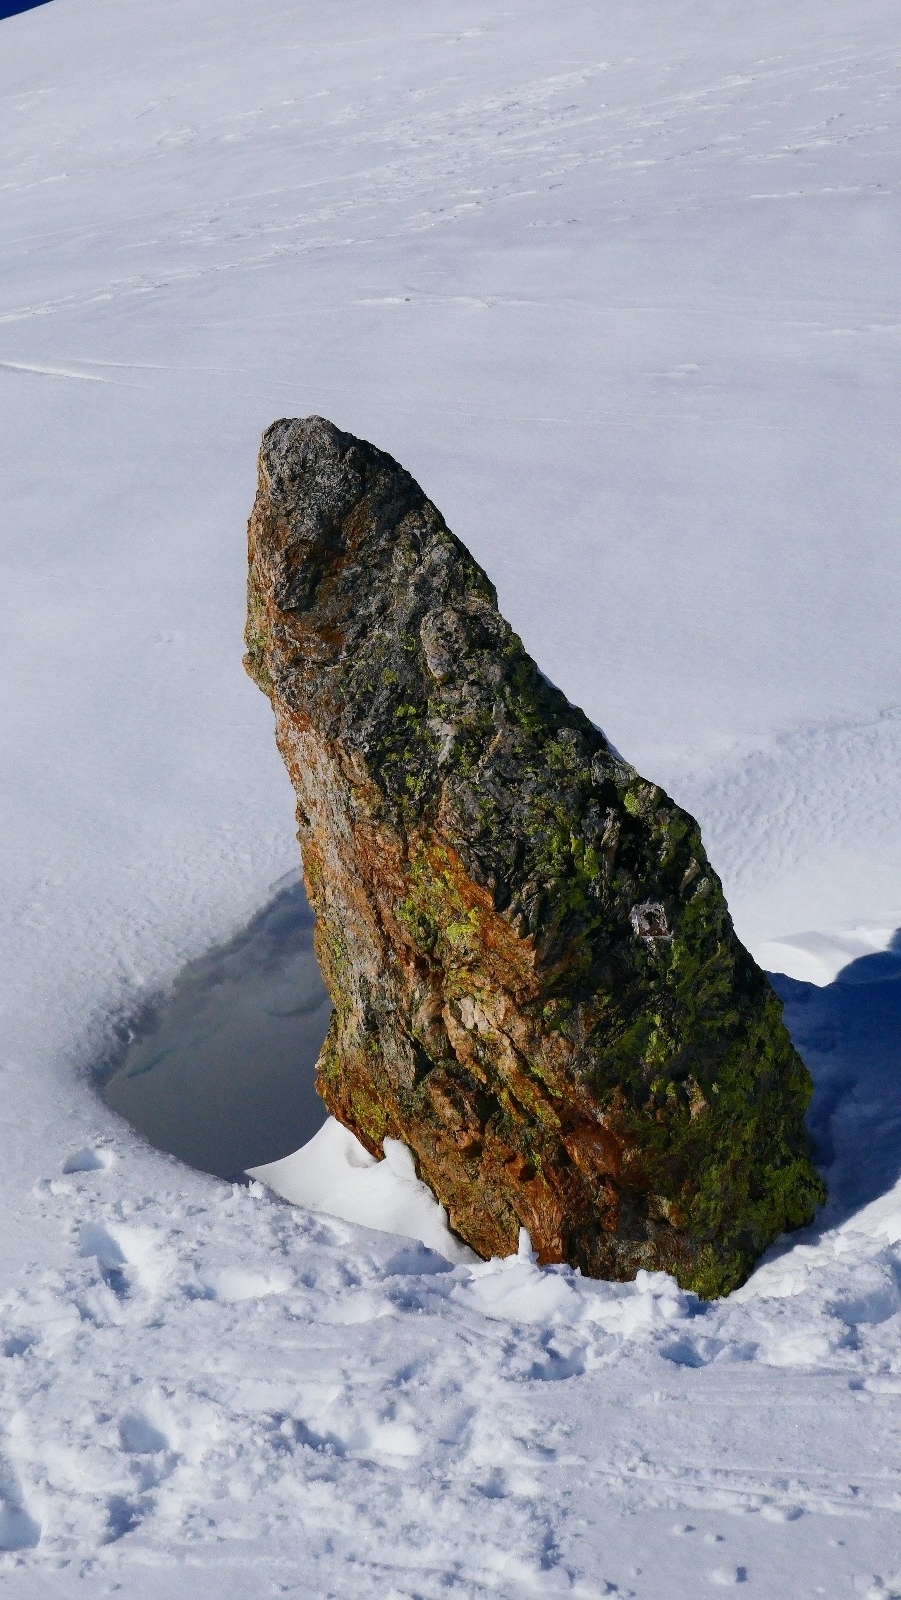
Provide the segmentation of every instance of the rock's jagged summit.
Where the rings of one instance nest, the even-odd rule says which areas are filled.
[[[247,669],[273,703],[278,743],[295,787],[306,885],[317,916],[317,951],[335,1009],[317,1080],[326,1105],[377,1155],[386,1135],[404,1140],[458,1233],[483,1255],[510,1252],[525,1225],[542,1262],[568,1261],[594,1276],[629,1278],[641,1267],[666,1270],[704,1295],[722,1294],[742,1281],[759,1252],[782,1230],[807,1223],[824,1192],[811,1164],[802,1120],[811,1084],[782,1024],[780,1002],[736,935],[695,821],[621,759],[598,729],[543,677],[497,609],[495,588],[410,475],[386,454],[315,417],[275,422],[264,435],[251,522]]]

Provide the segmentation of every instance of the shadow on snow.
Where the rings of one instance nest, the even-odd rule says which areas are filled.
[[[807,1119],[815,1159],[829,1186],[829,1199],[817,1222],[817,1232],[836,1226],[862,1208],[893,1189],[901,1173],[901,929],[894,936],[888,950],[854,960],[841,971],[833,983],[823,988],[778,974],[768,974],[784,1005],[784,1020],[814,1079],[814,1093]]]

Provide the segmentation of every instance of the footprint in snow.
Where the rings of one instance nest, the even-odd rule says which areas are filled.
[[[107,1171],[113,1164],[114,1158],[112,1153],[102,1148],[89,1146],[84,1146],[66,1158],[61,1169],[64,1175],[93,1172]]]
[[[264,1274],[236,1267],[231,1267],[204,1274],[202,1281],[206,1298],[229,1302],[237,1302],[285,1293],[293,1287],[293,1276],[286,1270],[278,1270]]]
[[[584,1375],[586,1368],[585,1348],[568,1350],[558,1347],[552,1340],[545,1343],[543,1358],[533,1361],[526,1374],[527,1378],[536,1381],[556,1382]]]
[[[21,1331],[8,1334],[3,1340],[0,1349],[5,1357],[10,1358],[25,1356],[37,1344],[37,1337],[29,1332]]]
[[[79,1247],[81,1255],[95,1258],[103,1280],[119,1298],[127,1298],[129,1291],[129,1286],[125,1271],[128,1261],[128,1257],[117,1239],[101,1223],[85,1223],[80,1230]]]
[[[41,1527],[22,1507],[2,1501],[0,1505],[0,1551],[12,1551],[33,1548],[38,1544],[41,1537]]]
[[[142,1520],[143,1514],[139,1505],[125,1496],[113,1495],[107,1505],[107,1530],[104,1542],[108,1544],[116,1542],[136,1529]]]
[[[136,1411],[122,1415],[119,1424],[120,1445],[124,1452],[137,1455],[156,1454],[169,1450],[169,1438],[146,1417]]]
[[[136,1287],[152,1295],[164,1289],[178,1265],[177,1253],[168,1246],[164,1237],[152,1229],[117,1223],[111,1227],[99,1222],[89,1222],[82,1225],[79,1234],[79,1249],[82,1256],[94,1257],[104,1280],[118,1297],[125,1299]]]
[[[16,1476],[8,1462],[0,1458],[0,1551],[10,1552],[33,1548],[39,1543],[42,1532],[41,1526],[24,1507],[23,1499]],[[21,1419],[10,1418],[13,1429]]]

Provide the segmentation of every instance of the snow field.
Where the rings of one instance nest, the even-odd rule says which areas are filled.
[[[0,1231],[0,1577],[15,1599],[291,1595],[359,1600],[606,1595],[685,1600],[730,1586],[767,1599],[901,1595],[897,981],[883,964],[901,918],[898,842],[898,176],[901,37],[890,1],[704,2],[389,0],[56,0],[0,24],[0,604],[0,1181],[6,1226]],[[269,709],[240,671],[245,525],[260,432],[275,416],[318,411],[389,449],[416,475],[497,582],[502,605],[544,667],[638,765],[698,812],[743,937],[776,969],[824,986],[784,985],[791,1023],[819,1083],[811,1121],[834,1198],[815,1230],[777,1250],[738,1296],[704,1307],[661,1278],[608,1286],[514,1260],[455,1264],[416,1243],[211,1181],[151,1152],[97,1102],[86,1076],[119,1019],[258,907],[294,861],[291,793],[272,743]]]
[[[874,1530],[897,1524],[901,1478],[892,1446],[900,1388],[898,1249],[886,1240],[839,1230],[775,1259],[730,1301],[706,1306],[663,1275],[641,1274],[634,1285],[603,1284],[535,1266],[526,1239],[510,1260],[454,1266],[426,1246],[312,1214],[271,1199],[261,1185],[230,1189],[180,1167],[103,1143],[91,1168],[81,1151],[74,1173],[40,1180],[35,1199],[42,1214],[70,1243],[62,1268],[36,1268],[4,1297],[4,1540],[16,1593],[47,1592],[26,1573],[53,1572],[51,1592],[105,1594],[140,1578],[143,1593],[203,1592],[212,1575],[233,1593],[416,1595],[697,1595],[699,1583],[748,1582],[750,1592],[776,1595],[789,1573],[801,1593],[855,1594],[854,1580],[872,1581]],[[132,1163],[164,1178],[151,1199],[136,1182]]]

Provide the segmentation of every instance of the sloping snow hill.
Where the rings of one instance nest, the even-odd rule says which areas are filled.
[[[0,605],[0,1106],[4,1227],[0,1236],[0,1574],[16,1600],[107,1596],[441,1600],[554,1596],[687,1600],[734,1584],[767,1599],[901,1595],[901,1102],[898,1085],[901,689],[897,574],[901,24],[890,0],[608,0],[331,0],[58,0],[0,22]],[[811,1122],[834,1198],[808,1237],[786,1241],[731,1300],[705,1307],[661,1277],[615,1286],[537,1268],[529,1254],[481,1265],[196,1174],[146,1148],[96,1100],[87,1075],[118,1019],[261,904],[294,862],[291,794],[272,743],[270,710],[240,671],[246,520],[259,433],[275,416],[321,412],[388,449],[411,468],[498,583],[502,604],[543,666],[638,765],[699,813],[744,938],[780,973],[790,1022],[818,1080]]]

